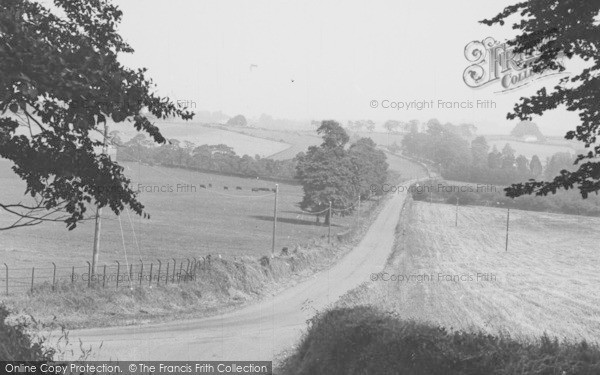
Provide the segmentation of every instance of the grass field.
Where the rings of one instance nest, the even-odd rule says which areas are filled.
[[[458,227],[455,227],[455,207],[451,205],[415,202],[407,214],[404,227],[399,229],[396,251],[389,261],[384,278],[390,280],[396,274],[396,281],[376,281],[365,285],[344,297],[343,305],[371,304],[395,311],[402,317],[439,324],[449,328],[482,330],[492,333],[505,332],[514,337],[526,339],[539,336],[545,332],[552,336],[571,339],[585,339],[598,342],[600,337],[600,295],[596,292],[600,281],[600,254],[597,249],[598,240],[597,229],[600,219],[593,218],[511,210],[509,248],[505,253],[506,210],[483,207],[460,207]]]
[[[525,156],[529,159],[534,155],[538,156],[544,165],[546,162],[546,158],[551,156],[559,152],[568,152],[572,154],[576,154],[580,151],[581,145],[576,142],[564,140],[565,139],[550,139],[544,143],[535,143],[518,141],[510,137],[503,136],[485,135],[491,150],[494,145],[501,152],[506,143],[509,143],[516,152],[517,155],[521,154]]]
[[[142,192],[140,198],[151,216],[150,220],[131,215],[131,223],[126,212],[120,216],[128,258],[150,260],[172,258],[184,258],[208,254],[228,256],[260,256],[270,254],[273,222],[274,193],[268,192],[250,192],[253,187],[275,187],[273,182],[200,173],[181,170],[124,163],[128,175],[132,178],[135,188],[139,182],[146,187],[159,187],[173,192]],[[63,265],[85,265],[91,254],[94,229],[93,221],[87,221],[72,231],[67,231],[64,224],[52,223],[0,232],[0,264],[6,262],[12,267],[29,267],[33,265],[48,264],[53,261]],[[327,227],[315,224],[314,216],[301,213],[296,204],[301,200],[302,192],[300,186],[280,184],[279,191],[276,251],[285,246],[290,247],[327,234]],[[103,213],[100,263],[110,263],[125,258],[118,218],[106,208]],[[24,185],[9,168],[9,163],[0,160],[0,200],[14,202],[22,199]],[[342,232],[355,218],[334,216],[332,233]],[[196,191],[177,192],[177,187],[187,183],[196,186]],[[0,225],[8,223],[13,218],[0,211]],[[213,188],[203,189],[197,185],[211,183]],[[370,203],[365,201],[362,207],[366,209]],[[238,185],[243,190],[235,190]]]
[[[162,133],[168,140],[174,138],[181,141],[190,141],[198,146],[205,144],[212,145],[225,144],[233,148],[236,153],[240,156],[246,154],[253,157],[258,154],[262,157],[267,157],[281,152],[288,149],[293,146],[281,137],[261,137],[260,134],[254,135],[250,132],[244,134],[235,128],[231,130],[223,129],[225,127],[204,125],[199,123],[180,121],[169,121],[167,122],[156,122]],[[116,130],[122,132],[121,137],[125,142],[137,134],[137,131],[129,124],[113,124],[110,128],[111,131]]]

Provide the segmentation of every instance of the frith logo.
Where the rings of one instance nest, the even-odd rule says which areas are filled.
[[[514,52],[515,47],[509,45],[505,42],[500,42],[489,36],[481,41],[473,41],[466,45],[464,52],[465,58],[473,64],[466,68],[463,74],[463,80],[469,87],[478,88],[494,83],[499,82],[502,88],[499,92],[504,92],[516,89],[529,84],[535,80],[552,75],[561,74],[555,71],[551,71],[539,73],[534,73],[530,64],[540,57],[540,51],[533,50],[528,53],[518,53]]]

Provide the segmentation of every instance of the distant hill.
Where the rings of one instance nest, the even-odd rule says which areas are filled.
[[[521,121],[514,127],[510,134],[514,137],[518,138],[523,141],[530,142],[545,142],[546,140],[545,136],[541,132],[536,124],[530,121]]]

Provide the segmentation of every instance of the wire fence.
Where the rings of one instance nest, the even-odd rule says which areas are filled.
[[[74,266],[68,267],[58,266],[54,263],[49,267],[11,268],[5,262],[0,273],[0,294],[10,295],[15,293],[41,291],[56,291],[75,285],[93,287],[118,289],[139,286],[156,286],[182,283],[194,281],[204,273],[208,271],[211,265],[211,257],[207,256],[198,258],[175,259],[128,263],[115,262],[111,264],[98,265],[95,271],[89,262],[84,266]]]

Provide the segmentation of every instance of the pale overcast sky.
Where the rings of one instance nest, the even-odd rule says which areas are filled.
[[[502,40],[510,37],[512,29],[483,26],[476,21],[492,16],[514,1],[448,0],[413,1],[401,0],[378,1],[182,0],[127,0],[118,2],[124,14],[120,33],[137,51],[122,61],[132,67],[146,66],[159,87],[160,93],[175,99],[193,101],[199,110],[222,111],[232,116],[239,113],[252,117],[265,113],[278,117],[296,119],[372,119],[376,121],[438,118],[443,122],[474,122],[482,133],[508,133],[513,125],[504,118],[517,99],[539,88],[539,84],[502,94],[496,93],[501,87],[497,84],[476,90],[466,86],[461,76],[469,64],[463,55],[466,43],[490,36]],[[385,101],[437,100],[458,101],[494,100],[497,104],[497,109],[396,110],[370,107],[371,100]],[[575,116],[562,111],[536,120],[544,133],[561,135],[574,124]],[[540,84],[554,84],[558,78],[547,78]]]

